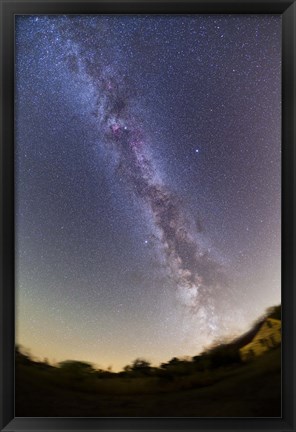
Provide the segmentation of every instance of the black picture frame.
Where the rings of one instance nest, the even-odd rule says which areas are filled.
[[[117,0],[99,1],[65,0],[61,1],[49,0],[34,0],[28,1],[0,0],[1,56],[1,160],[0,195],[1,244],[0,357],[0,431],[37,431],[134,430],[156,431],[171,430],[186,430],[211,431],[226,430],[243,431],[269,431],[273,430],[296,431],[295,411],[295,322],[294,313],[296,309],[294,288],[295,242],[294,217],[295,213],[295,171],[296,167],[295,150],[295,61],[296,1],[280,0],[241,1],[237,0],[185,0]],[[14,16],[20,14],[100,14],[113,13],[122,14],[137,13],[162,14],[191,13],[228,14],[232,13],[247,14],[281,14],[282,18],[282,297],[283,319],[282,356],[282,418],[277,418],[41,418],[19,418],[14,416],[14,354],[15,350],[14,337],[15,322],[14,317],[14,133]]]

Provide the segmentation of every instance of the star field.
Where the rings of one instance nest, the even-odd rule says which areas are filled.
[[[117,371],[137,357],[144,357],[156,364],[174,356],[195,355],[212,342],[236,335],[245,330],[268,307],[280,303],[281,79],[281,17],[272,15],[74,16],[17,16],[16,22],[16,243],[17,341],[32,350],[33,354],[55,361],[74,359],[91,361],[103,367],[112,365]]]

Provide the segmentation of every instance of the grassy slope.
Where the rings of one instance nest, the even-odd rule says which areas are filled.
[[[28,365],[17,365],[16,372],[16,416],[90,416],[123,417],[127,416],[148,417],[174,416],[217,417],[229,416],[240,417],[277,417],[281,415],[280,409],[281,401],[280,349],[278,348],[247,364],[225,367],[174,378],[173,381],[167,382],[155,377],[124,378],[118,377],[110,379],[95,379],[91,382],[74,382],[71,386],[52,368],[42,370]]]

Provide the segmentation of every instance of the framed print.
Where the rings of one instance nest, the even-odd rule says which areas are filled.
[[[254,2],[148,1],[33,2],[1,0],[1,59],[2,119],[1,154],[1,430],[213,430],[295,430],[295,386],[294,257],[295,34],[295,1]]]

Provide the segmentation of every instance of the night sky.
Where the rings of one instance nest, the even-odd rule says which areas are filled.
[[[281,97],[281,16],[263,15],[171,15],[163,16],[125,15],[57,16],[17,16],[16,21],[16,297],[16,340],[38,357],[56,361],[70,359],[85,360],[117,371],[138,357],[145,358],[156,365],[175,356],[196,355],[211,343],[241,334],[269,307],[280,303]]]

